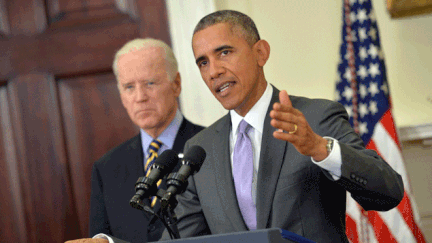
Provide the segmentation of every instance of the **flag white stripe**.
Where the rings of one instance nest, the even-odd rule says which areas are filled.
[[[359,219],[360,221],[361,214],[359,210],[358,209],[358,205],[356,201],[352,198],[350,193],[348,191],[347,193],[347,199],[346,212],[358,225]]]
[[[362,239],[367,235],[368,239],[367,243],[373,243],[378,242],[375,236],[374,231],[370,224],[368,222],[368,234],[362,234],[362,228],[361,230],[362,225],[361,220],[362,215],[360,211],[358,203],[352,198],[350,193],[348,191],[347,193],[347,203],[346,214],[349,215],[356,224],[356,228],[359,238],[359,242],[366,243],[366,239]]]
[[[379,243],[379,242],[376,238],[375,232],[374,229],[371,224],[368,223],[368,243]]]
[[[398,242],[410,243],[411,242],[416,242],[416,239],[413,234],[411,230],[405,221],[399,210],[395,208],[391,210],[386,212],[378,212],[378,213],[384,222],[387,226],[394,237],[397,241]]]

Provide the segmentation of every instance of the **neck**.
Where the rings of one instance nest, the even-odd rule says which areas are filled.
[[[265,91],[267,86],[267,81],[263,77],[260,82],[257,83],[257,87],[255,87],[255,91],[250,93],[243,102],[243,104],[237,109],[235,109],[236,113],[243,117],[246,116],[246,115],[259,100],[261,98]]]

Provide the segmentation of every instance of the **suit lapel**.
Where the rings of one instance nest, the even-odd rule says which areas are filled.
[[[229,145],[229,138],[231,127],[231,119],[229,114],[225,116],[223,121],[219,123],[216,129],[216,136],[214,136],[215,140],[213,143],[213,151],[216,151],[211,160],[215,161],[213,170],[216,180],[216,185],[219,198],[223,199],[224,205],[223,204],[224,212],[231,223],[235,231],[246,231],[247,229],[240,211],[237,201],[232,173]]]
[[[273,133],[276,129],[270,125],[271,119],[269,115],[270,112],[274,103],[279,101],[278,97],[279,91],[273,86],[273,95],[265,119],[262,140],[258,175],[257,186],[257,196],[256,201],[257,205],[257,228],[260,229],[267,227],[272,206],[277,183],[287,147],[287,142],[274,138]]]
[[[183,149],[184,145],[189,138],[192,137],[188,132],[187,125],[188,127],[190,123],[184,117],[183,122],[182,122],[176,135],[172,149],[173,150],[178,153],[183,152]]]
[[[136,161],[133,163],[126,163],[131,170],[131,174],[132,172],[138,176],[136,179],[139,177],[144,175],[143,158],[143,150],[141,142],[141,136],[137,135],[131,143],[130,146],[131,147],[128,153],[128,158],[127,156],[126,160]]]

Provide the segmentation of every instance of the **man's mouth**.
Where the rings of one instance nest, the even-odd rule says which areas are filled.
[[[136,114],[143,114],[147,113],[151,111],[150,109],[144,109],[136,111]]]
[[[228,89],[228,88],[234,84],[234,82],[227,82],[225,83],[216,89],[217,94],[218,93],[222,93]]]

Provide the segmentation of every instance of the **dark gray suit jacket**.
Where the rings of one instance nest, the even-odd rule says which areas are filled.
[[[279,90],[274,88],[272,100],[265,119],[257,184],[257,229],[277,227],[290,231],[317,242],[348,242],[345,232],[346,191],[351,192],[353,198],[367,210],[388,210],[398,205],[404,194],[402,178],[386,162],[373,151],[365,149],[362,141],[349,124],[347,114],[343,106],[338,103],[326,100],[290,96],[293,106],[303,112],[312,129],[320,136],[328,136],[338,140],[341,148],[342,162],[342,176],[336,182],[329,173],[312,162],[310,157],[301,155],[290,143],[275,139],[272,135],[275,130],[270,124],[269,113],[273,104],[278,101]],[[198,134],[186,143],[185,150],[194,145],[202,146],[208,154],[201,169],[195,176],[189,178],[189,185],[185,193],[178,196],[179,204],[175,210],[178,217],[178,225],[182,238],[210,234],[217,234],[244,231],[248,230],[238,207],[233,180],[230,160],[229,137],[231,126],[231,119],[229,114]],[[166,231],[162,239],[169,239]]]
[[[161,236],[162,232],[165,228],[160,220],[155,220],[154,223],[149,223],[153,217],[144,212],[133,208],[129,205],[129,201],[135,193],[135,183],[139,177],[144,176],[143,159],[143,152],[140,134],[134,137],[110,151],[106,153],[103,157],[94,163],[92,173],[92,190],[91,199],[90,222],[89,228],[91,237],[98,233],[103,233],[111,235],[127,241],[143,243],[149,241],[157,241]],[[184,144],[190,138],[203,129],[203,127],[195,125],[184,119],[176,136],[172,149],[178,153],[183,151]],[[164,180],[161,187],[166,188]],[[178,170],[179,164],[175,170]]]

